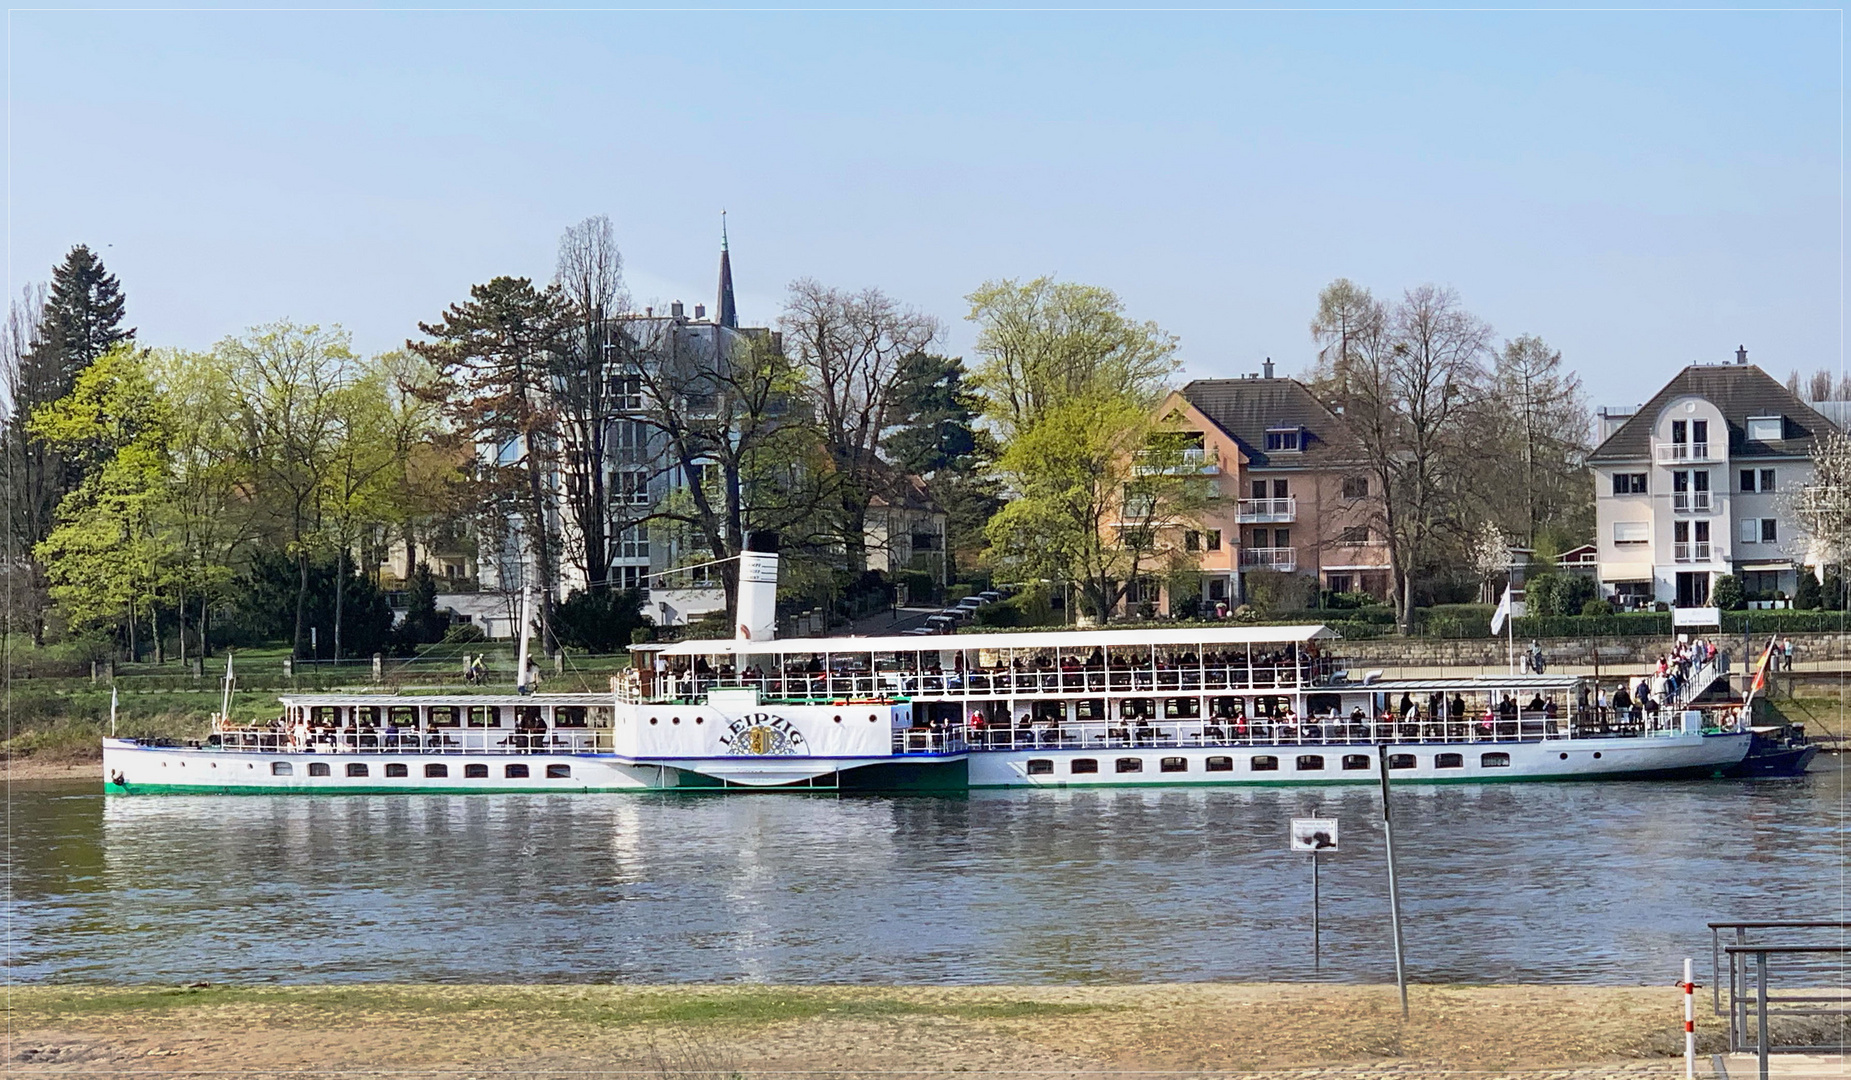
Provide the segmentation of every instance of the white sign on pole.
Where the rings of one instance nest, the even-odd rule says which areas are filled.
[[[1338,850],[1338,819],[1295,818],[1291,820],[1290,841],[1290,850],[1297,852],[1334,852]]]

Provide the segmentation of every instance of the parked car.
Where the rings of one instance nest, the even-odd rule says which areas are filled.
[[[927,617],[924,622],[928,633],[953,633],[961,620],[956,616],[944,613],[939,613]]]
[[[1000,602],[1004,599],[1004,595],[1000,591],[994,590],[986,590],[975,595],[987,602],[992,603]]]
[[[942,610],[936,614],[953,619],[960,623],[970,621],[974,616],[975,609],[958,606],[952,606]]]
[[[900,632],[901,636],[931,636],[937,632],[932,628],[927,626],[921,626],[906,629]]]
[[[974,612],[991,602],[978,596],[970,596],[957,601],[955,607]]]

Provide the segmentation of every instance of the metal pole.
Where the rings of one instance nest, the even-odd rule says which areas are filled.
[[[1759,1080],[1769,1080],[1769,1038],[1767,1014],[1767,953],[1763,951],[1756,954],[1757,975],[1756,979],[1757,1017],[1757,1052]]]
[[[1388,754],[1389,744],[1385,742],[1379,745],[1378,760],[1382,797],[1382,818],[1384,826],[1385,845],[1397,983],[1403,1020],[1408,1017],[1408,999],[1404,955],[1404,946],[1399,905],[1391,810]]]
[[[1317,850],[1311,852],[1313,895],[1313,938],[1314,972],[1318,972],[1321,966],[1320,943],[1319,859]]]
[[[1691,958],[1685,958],[1682,987],[1684,999],[1684,1018],[1686,1073],[1686,1080],[1695,1080],[1694,997],[1693,962]]]

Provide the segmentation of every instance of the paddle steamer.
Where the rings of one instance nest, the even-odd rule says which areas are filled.
[[[389,792],[744,790],[960,790],[968,788],[1367,783],[1381,754],[1396,779],[1427,783],[1710,777],[1741,764],[1752,739],[1736,717],[1691,709],[1621,714],[1594,708],[1579,676],[1524,675],[1390,681],[1347,669],[1337,653],[1338,634],[1324,626],[1208,627],[775,640],[772,636],[776,554],[750,551],[742,559],[738,635],[633,649],[633,665],[600,694],[421,695],[368,693],[283,695],[281,717],[256,727],[216,715],[212,737],[195,746],[106,739],[104,765],[108,792]]]

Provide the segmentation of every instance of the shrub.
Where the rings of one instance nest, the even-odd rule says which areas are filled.
[[[1581,616],[1594,617],[1609,616],[1615,614],[1615,608],[1609,601],[1598,598],[1588,600],[1584,603],[1580,612]]]
[[[447,644],[458,644],[480,642],[486,640],[486,636],[481,627],[472,622],[458,622],[449,627],[443,637],[443,642]]]
[[[1793,598],[1793,607],[1798,610],[1816,610],[1820,607],[1821,597],[1820,581],[1812,568],[1804,568],[1798,579]]]
[[[641,612],[642,596],[635,590],[614,590],[607,588],[593,591],[574,590],[555,612],[557,634],[561,644],[593,653],[613,653],[621,650],[632,641],[634,631],[649,621]]]
[[[1711,598],[1714,605],[1724,610],[1741,610],[1746,603],[1740,579],[1733,575],[1724,574],[1714,579],[1711,588]]]
[[[1834,611],[1843,610],[1845,605],[1845,583],[1840,573],[1836,571],[1828,571],[1822,579],[1821,603],[1822,609]]]

